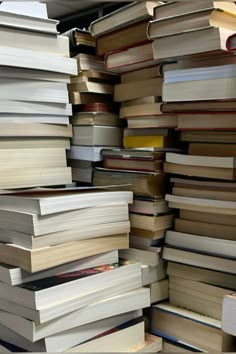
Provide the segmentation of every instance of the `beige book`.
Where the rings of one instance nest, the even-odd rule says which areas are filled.
[[[121,108],[120,113],[120,118],[138,117],[139,115],[142,119],[142,116],[157,115],[163,114],[162,113],[161,109],[162,107],[162,103],[151,103],[149,104],[137,105],[125,107]]]
[[[118,85],[115,86],[114,97],[114,101],[119,102],[128,101],[145,97],[150,96],[162,96],[162,87],[163,79],[161,78],[153,78],[155,79],[141,80],[136,82],[132,82]]]
[[[161,97],[155,96],[146,96],[148,97],[144,97],[127,101],[121,103],[121,108],[123,108],[131,106],[136,106],[136,105],[141,107],[141,105],[146,104],[150,104],[162,102]]]
[[[106,84],[93,82],[85,82],[87,81],[79,83],[74,84],[74,83],[68,85],[68,88],[69,92],[81,92],[95,93],[100,94],[113,95],[114,88],[113,85]]]
[[[69,262],[98,254],[112,251],[118,249],[123,249],[128,247],[128,237],[126,233],[122,235],[118,235],[107,237],[87,240],[83,240],[64,244],[35,250],[31,250],[9,244],[0,244],[0,258],[2,262],[8,264],[19,267],[29,272],[33,273]],[[45,258],[48,261],[45,263]]]
[[[0,149],[40,149],[43,145],[44,149],[64,149],[68,150],[70,147],[70,142],[69,138],[43,138],[45,137],[39,138],[22,138],[18,137],[14,138],[8,137],[10,138],[0,138]]]
[[[171,215],[162,215],[152,216],[144,215],[140,214],[130,213],[130,217],[131,227],[134,228],[140,229],[142,228],[146,230],[153,231],[159,231],[164,230],[170,228],[173,224],[174,216],[170,214]]]
[[[123,133],[123,129],[121,128],[106,126],[78,126],[80,127],[74,126],[73,129],[74,136],[72,140],[72,145],[93,146],[122,146]]]
[[[219,222],[219,218],[221,223],[221,224],[226,225],[232,226],[236,226],[236,223],[234,215],[220,214],[212,212],[198,211],[186,210],[180,209],[180,218],[183,219],[197,221],[204,222],[212,224],[216,224]]]
[[[230,131],[221,132],[215,131],[182,131],[180,137],[181,141],[196,142],[217,143],[232,143],[232,144],[236,143],[236,135],[234,131],[230,132]]]
[[[236,332],[235,316],[236,312],[236,298],[235,294],[233,294],[225,296],[223,304],[222,326],[223,331],[234,336],[235,336]]]
[[[143,80],[149,79],[162,76],[160,71],[160,67],[159,65],[155,65],[155,66],[148,67],[143,69],[141,69],[134,71],[122,74],[121,77],[121,83],[125,83]]]
[[[158,60],[180,58],[190,58],[194,59],[204,55],[206,57],[211,57],[212,55],[227,54],[226,42],[229,36],[233,35],[234,31],[222,28],[208,27],[210,28],[187,32],[171,36],[161,38],[154,40],[153,45],[154,58]]]
[[[164,261],[160,260],[160,264],[159,262],[158,266],[153,267],[145,264],[142,264],[142,286],[148,286],[151,284],[158,282],[158,283],[162,280],[166,278],[166,264]],[[155,290],[155,285],[154,288]]]
[[[149,286],[145,286],[150,289],[151,302],[152,304],[166,300],[169,298],[169,284],[168,279],[162,279],[164,280],[157,281],[148,285]]]
[[[222,113],[216,112],[214,113],[196,113],[192,114],[187,113],[183,114],[178,113],[178,130],[212,130],[216,129],[220,130],[235,129],[235,113]]]
[[[43,124],[31,123],[27,124],[13,123],[7,123],[3,125],[2,124],[0,131],[0,137],[57,137],[55,138],[63,137],[68,137],[68,138],[72,137],[72,126],[70,125],[64,125],[66,126],[60,125]]]
[[[105,95],[97,93],[85,92],[71,92],[70,91],[69,96],[70,103],[75,105],[88,104],[96,102],[105,103],[109,104],[111,101],[111,96],[109,95]]]
[[[70,353],[74,352],[81,353],[97,353],[98,348],[102,348],[103,353],[110,353],[114,351],[114,346],[116,349],[116,351],[128,353],[129,349],[137,346],[144,346],[145,340],[145,334],[144,321],[121,330],[116,331],[113,333],[105,335],[97,339],[92,340],[86,343],[82,344],[67,351]]]
[[[125,260],[132,261],[140,262],[140,263],[153,267],[158,266],[161,261],[160,250],[158,247],[156,251],[148,251],[131,248],[128,249],[124,249],[120,251],[119,252],[119,257]]]
[[[85,113],[81,112],[79,114],[75,114],[71,120],[71,122],[73,126],[77,126],[86,125],[86,126],[90,125],[99,126],[118,126],[121,124],[117,115],[112,113],[88,112]]]
[[[236,192],[233,188],[225,191],[215,188],[194,188],[194,186],[189,188],[184,188],[183,186],[175,185],[172,190],[173,195],[176,195],[185,197],[189,197],[207,199],[217,200],[228,201],[235,201],[236,199]]]

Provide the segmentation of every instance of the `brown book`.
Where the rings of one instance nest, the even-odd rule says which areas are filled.
[[[91,104],[95,102],[98,102],[108,104],[111,102],[111,96],[97,93],[93,93],[85,92],[84,93],[80,92],[71,92],[69,95],[70,99],[70,103],[74,104],[75,105],[80,105]]]
[[[145,68],[130,72],[122,74],[121,77],[121,82],[124,83],[132,82],[137,81],[149,79],[157,77],[162,77],[161,67],[160,65],[156,65],[154,66],[153,66]]]
[[[136,24],[130,25],[113,32],[105,34],[97,38],[97,52],[100,57],[111,51],[116,51],[121,49],[130,47],[144,43],[148,41],[147,34],[147,27],[150,20],[145,20]]]
[[[165,196],[165,175],[162,173],[157,173],[139,172],[127,170],[126,171],[103,169],[105,168],[96,168],[94,174],[94,186],[105,186],[110,185],[117,186],[117,190],[129,190],[133,191],[135,195],[150,197],[161,199]]]
[[[221,220],[221,224],[224,225],[232,226],[236,226],[235,215],[219,214],[215,211],[216,212],[208,212],[201,210],[202,211],[197,211],[180,209],[180,217],[181,219],[197,221],[209,223],[213,224],[217,224],[219,222],[219,218]]]
[[[165,230],[172,227],[173,223],[174,216],[172,215],[158,215],[154,216],[131,213],[130,212],[130,217],[131,227],[139,229],[142,228],[146,230],[152,231],[152,232]]]
[[[218,131],[193,131],[189,130],[191,131],[181,131],[180,138],[182,141],[193,142],[197,142],[216,143],[235,144],[236,142],[236,132],[234,131],[227,131],[222,132]]]
[[[184,114],[178,113],[178,124],[177,129],[180,130],[214,130],[212,131],[236,130],[236,114],[233,112],[224,113],[216,112],[212,113],[185,113]]]
[[[195,113],[206,112],[222,112],[220,113],[227,112],[235,112],[236,110],[236,102],[235,100],[232,100],[228,101],[209,101],[205,102],[203,101],[199,101],[179,102],[163,103],[162,107],[162,111],[165,113],[172,113],[174,112],[179,113],[183,113],[185,112],[190,113],[197,112]]]
[[[108,169],[128,170],[139,171],[155,172],[164,170],[163,169],[163,160],[152,159],[138,158],[129,158],[109,157],[104,157],[103,164],[104,167]]]
[[[208,156],[227,157],[231,156],[236,157],[236,144],[218,144],[210,143],[212,144],[202,143],[192,143],[190,144],[189,145],[188,153],[189,155]]]

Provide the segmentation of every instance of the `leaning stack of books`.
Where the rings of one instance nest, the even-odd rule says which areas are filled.
[[[38,4],[34,17],[30,15],[18,14],[11,12],[7,12],[6,5],[0,8],[0,23],[1,27],[0,52],[1,57],[0,84],[0,189],[5,189],[55,185],[65,185],[71,183],[71,170],[67,168],[66,151],[70,146],[69,138],[73,135],[69,119],[72,111],[68,96],[67,85],[70,81],[70,75],[77,75],[76,61],[69,58],[69,46],[68,39],[58,35],[57,28],[58,21],[47,19],[46,9],[43,4]]]
[[[69,85],[70,99],[74,106],[73,116],[71,120],[73,127],[73,135],[71,151],[68,154],[69,164],[72,168],[72,175],[73,181],[81,183],[92,183],[92,179],[94,167],[101,161],[101,150],[105,147],[120,147],[122,143],[123,130],[120,126],[120,122],[113,103],[113,97],[114,85],[120,81],[117,75],[110,73],[105,69],[104,60],[95,55],[84,53],[86,45],[81,46],[77,46],[78,54],[73,58],[77,59],[79,75],[71,77],[71,84]],[[89,34],[91,41],[95,39]],[[80,32],[75,31],[74,36]],[[88,42],[87,47],[92,48]],[[77,43],[76,37],[75,42]]]
[[[141,264],[118,265],[118,250],[128,248],[129,217],[128,204],[132,202],[132,193],[128,192],[103,191],[98,189],[82,190],[74,189],[52,190],[31,191],[12,195],[2,195],[0,203],[1,234],[0,255],[0,340],[29,351],[37,352],[88,351],[93,352],[114,349],[110,346],[117,342],[117,349],[128,352],[130,348],[145,346],[144,323],[142,319],[142,309],[150,306],[150,291],[142,286]],[[146,345],[154,346],[155,351],[161,351],[161,339],[151,337]],[[99,335],[103,337],[93,342],[79,345]]]
[[[156,13],[156,19],[150,24],[149,32],[154,41],[153,45],[155,58],[166,59],[177,59],[178,63],[165,65],[164,70],[163,100],[167,111],[178,113],[178,128],[181,132],[182,140],[188,142],[188,155],[167,153],[164,171],[174,175],[172,193],[165,196],[170,208],[177,209],[174,230],[166,233],[163,258],[168,261],[169,289],[169,302],[153,306],[153,333],[160,334],[166,339],[175,338],[177,342],[182,342],[203,351],[235,351],[236,339],[232,330],[232,322],[226,323],[229,303],[225,302],[225,316],[222,328],[222,309],[224,296],[231,301],[231,295],[236,289],[236,265],[235,218],[236,202],[235,165],[234,159],[235,151],[234,140],[236,136],[234,119],[235,113],[235,77],[234,72],[236,60],[230,48],[234,47],[236,24],[236,5],[231,2],[219,3],[220,9],[215,9],[216,3],[211,1],[190,3],[179,2],[163,5]]]
[[[176,114],[162,114],[162,104],[161,100],[163,79],[161,75],[161,68],[157,61],[153,59],[152,41],[148,39],[147,34],[148,23],[153,16],[154,7],[159,6],[161,2],[155,1],[133,3],[119,10],[92,23],[90,32],[97,37],[98,54],[105,55],[105,64],[107,69],[121,75],[121,83],[115,86],[114,100],[121,104],[120,119],[128,122],[128,127],[124,131],[123,143],[124,149],[106,149],[102,150],[103,162],[103,168],[97,167],[94,174],[94,185],[99,186],[124,184],[122,188],[133,190],[135,197],[134,204],[130,208],[131,232],[129,249],[120,252],[120,257],[130,262],[137,261],[142,263],[143,277],[143,284],[151,289],[151,302],[154,303],[168,298],[168,284],[166,278],[165,264],[160,257],[165,230],[172,227],[173,216],[164,199],[167,181],[163,172],[163,165],[166,151],[171,151],[174,144],[174,129],[177,125]]]

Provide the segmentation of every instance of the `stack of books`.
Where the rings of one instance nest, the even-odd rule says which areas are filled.
[[[106,149],[102,150],[103,166],[95,169],[93,182],[95,186],[114,185],[124,185],[116,188],[133,191],[135,198],[134,203],[130,208],[131,232],[129,249],[120,252],[120,257],[129,262],[142,262],[143,280],[143,285],[149,287],[151,291],[151,302],[155,303],[168,298],[168,283],[166,279],[166,266],[161,257],[161,252],[165,231],[173,225],[173,216],[164,199],[167,181],[163,171],[163,165],[166,151],[174,151],[174,129],[177,125],[176,114],[163,114],[161,101],[163,80],[160,65],[153,59],[152,42],[147,36],[148,23],[153,16],[154,7],[159,6],[161,2],[146,2],[135,2],[96,21],[91,26],[91,33],[97,37],[98,53],[105,56],[105,64],[107,69],[121,75],[121,83],[115,86],[114,101],[121,103],[120,120],[127,121],[128,126],[124,131],[123,143],[124,149]]]
[[[174,229],[166,233],[163,258],[168,261],[169,289],[169,302],[153,306],[153,333],[160,334],[166,339],[175,338],[176,342],[183,343],[202,351],[235,351],[236,343],[234,320],[229,317],[229,304],[233,307],[234,298],[232,294],[236,289],[236,265],[235,218],[236,202],[235,195],[236,187],[235,180],[234,145],[236,136],[234,123],[235,111],[235,77],[234,73],[236,60],[232,52],[235,39],[234,34],[236,27],[236,5],[230,1],[217,4],[208,0],[190,3],[178,2],[167,4],[157,8],[154,21],[149,25],[149,35],[153,40],[154,57],[160,59],[176,59],[176,63],[164,65],[163,101],[166,112],[177,113],[178,128],[181,132],[181,139],[187,143],[188,154],[167,153],[164,171],[173,175],[172,182],[172,192],[166,195],[169,207],[177,210]],[[226,300],[222,326],[222,315],[224,296]]]
[[[72,168],[72,177],[73,181],[81,183],[92,184],[93,169],[101,160],[101,150],[105,147],[118,147],[122,146],[123,129],[118,118],[115,107],[113,104],[113,97],[114,85],[119,82],[119,77],[115,74],[111,74],[105,69],[104,60],[94,54],[89,54],[85,53],[85,47],[91,48],[91,43],[84,44],[76,47],[79,53],[74,56],[78,64],[79,75],[71,77],[71,83],[69,86],[70,96],[70,100],[74,107],[73,116],[71,120],[73,127],[73,135],[71,151],[68,154],[69,164]],[[95,39],[90,34],[92,40],[95,44]],[[79,33],[76,30],[75,35]]]
[[[155,351],[161,351],[161,338],[148,338],[150,343],[145,343],[144,323],[142,319],[142,309],[150,306],[150,291],[142,286],[141,263],[122,265],[118,263],[118,250],[128,248],[128,234],[130,227],[128,209],[128,204],[132,202],[132,193],[98,190],[100,189],[80,190],[76,189],[48,190],[35,191],[1,196],[0,209],[1,228],[0,261],[0,340],[29,351],[40,352],[85,351],[112,350],[111,344],[117,343],[118,350],[128,352],[132,347],[154,346]],[[81,344],[98,336],[103,337],[85,344]]]
[[[57,28],[58,21],[48,19],[43,4],[37,4],[37,9],[32,4],[32,14],[23,15],[23,8],[17,13],[12,12],[11,5],[1,6],[0,11],[1,38],[0,43],[0,78],[0,161],[1,166],[0,189],[23,188],[27,187],[65,185],[71,183],[71,169],[67,168],[66,151],[70,146],[70,139],[72,135],[72,130],[69,120],[72,111],[68,96],[67,85],[70,81],[70,75],[76,75],[77,71],[76,61],[69,58],[69,46],[68,39],[58,35]]]

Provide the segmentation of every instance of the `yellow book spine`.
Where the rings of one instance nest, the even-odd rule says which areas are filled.
[[[124,142],[124,148],[138,148],[153,147],[162,148],[164,147],[164,143],[165,137],[161,136],[125,136],[124,139],[123,144]]]

